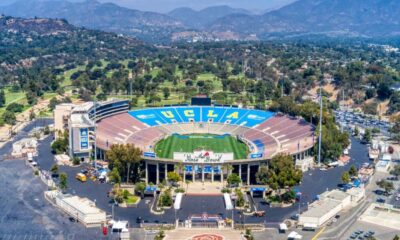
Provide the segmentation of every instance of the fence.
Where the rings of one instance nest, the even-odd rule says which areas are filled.
[[[257,231],[258,230],[263,230],[265,229],[265,225],[263,224],[243,224],[235,223],[234,228],[234,229],[241,230],[249,229]]]
[[[169,223],[141,223],[140,226],[142,228],[150,230],[170,230],[175,229],[175,224]]]

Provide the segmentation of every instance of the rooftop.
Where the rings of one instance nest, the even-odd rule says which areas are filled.
[[[316,201],[309,205],[309,206],[308,210],[301,214],[303,215],[300,216],[305,217],[320,217],[326,214],[332,210],[334,208],[335,208],[342,203],[340,202],[335,200],[330,199],[326,199],[322,200]]]
[[[64,202],[76,209],[78,211],[84,214],[102,213],[104,211],[96,207],[94,202],[86,198],[81,198],[77,196],[69,196],[67,195],[62,198]]]
[[[342,201],[348,197],[349,195],[346,193],[342,191],[336,189],[328,192],[325,192],[321,194],[321,198],[324,197],[328,199],[336,200],[338,201]]]

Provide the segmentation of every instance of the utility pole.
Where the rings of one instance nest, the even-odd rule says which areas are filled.
[[[319,135],[318,152],[318,166],[320,166],[321,162],[321,150],[322,134],[322,109],[323,105],[322,98],[322,87],[320,84],[320,111],[319,128]]]

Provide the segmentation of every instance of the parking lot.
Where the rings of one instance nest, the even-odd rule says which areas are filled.
[[[375,128],[380,129],[381,134],[388,136],[390,135],[389,130],[391,128],[391,124],[388,122],[373,118],[369,116],[367,116],[357,112],[336,110],[338,111],[334,111],[337,123],[341,126],[345,128],[350,126],[351,125],[357,126],[360,128],[364,129],[368,128],[370,129]]]
[[[284,220],[298,213],[300,203],[300,211],[304,211],[307,207],[307,203],[312,202],[317,195],[328,189],[336,188],[340,181],[340,177],[343,171],[348,170],[353,163],[357,167],[359,167],[368,160],[366,146],[353,139],[352,148],[350,151],[351,160],[350,164],[343,167],[338,167],[325,171],[317,169],[309,171],[305,173],[301,184],[298,188],[302,193],[301,202],[286,208],[272,208],[261,198],[254,198],[255,202],[259,210],[264,210],[266,213],[265,217],[245,216],[238,210],[233,211],[235,221],[247,223],[265,223],[269,226],[275,226]],[[85,167],[71,167],[61,166],[59,171],[68,173],[69,178],[68,185],[69,185],[68,192],[84,197],[86,197],[96,202],[97,206],[106,211],[110,216],[112,213],[111,200],[107,196],[107,192],[113,187],[108,184],[104,184],[90,180],[84,183],[75,179],[75,174],[79,172]],[[184,196],[181,209],[176,212],[177,219],[186,220],[190,215],[198,213],[220,214],[221,216],[231,218],[233,212],[225,210],[222,196]],[[166,210],[164,215],[155,215],[150,212],[150,206],[144,202],[147,200],[153,201],[151,197],[140,202],[137,208],[126,208],[114,207],[115,219],[128,220],[133,227],[138,226],[137,217],[141,217],[145,221],[149,223],[174,223],[175,219],[175,211],[171,209]],[[50,148],[52,137],[49,137],[39,144],[39,152],[40,156],[37,160],[41,168],[49,170],[54,163]]]
[[[15,201],[23,205],[27,204],[32,205],[40,203],[40,218],[35,217],[35,212],[23,215],[17,211],[8,214],[1,220],[6,223],[2,225],[6,229],[5,234],[17,234],[16,229],[25,228],[24,234],[37,234],[41,233],[48,234],[52,240],[54,236],[62,236],[66,232],[73,232],[78,236],[96,236],[100,238],[101,234],[99,229],[88,230],[76,223],[71,223],[66,216],[45,202],[43,198],[44,185],[37,179],[31,182],[32,170],[22,161],[18,161],[19,165],[11,166],[0,166],[6,169],[11,169],[10,174],[16,174],[20,169],[24,169],[25,174],[21,174],[25,179],[27,186],[31,187],[34,183],[40,187],[34,187],[35,191],[29,191],[29,197],[34,203],[30,203],[22,196],[11,196],[15,199],[25,199]],[[325,171],[317,169],[305,173],[301,184],[298,188],[303,193],[300,205],[300,211],[305,211],[308,203],[314,200],[315,196],[328,189],[337,188],[342,172],[349,169],[352,164],[359,167],[368,160],[366,146],[361,144],[356,140],[352,138],[352,148],[350,152],[351,159],[350,164],[343,167],[338,167]],[[85,166],[75,167],[60,166],[60,171],[68,173],[68,192],[94,200],[97,206],[111,215],[112,211],[112,205],[107,195],[112,186],[108,184],[90,180],[82,183],[75,179],[75,175],[82,170]],[[182,203],[182,208],[176,212],[176,217],[181,220],[187,219],[190,215],[202,213],[217,214],[231,219],[232,211],[226,211],[222,196],[184,196]],[[129,220],[132,227],[138,227],[137,221],[139,216],[145,223],[173,223],[175,219],[175,213],[173,209],[166,210],[164,215],[155,215],[150,212],[150,204],[154,198],[148,197],[140,202],[137,208],[128,208],[114,207],[115,220]],[[259,210],[265,210],[265,217],[243,216],[240,211],[233,211],[235,222],[240,223],[265,223],[269,226],[275,226],[285,219],[289,218],[299,212],[299,203],[287,208],[270,208],[262,198],[255,198],[255,202]],[[51,153],[50,144],[53,138],[49,136],[39,143],[39,157],[36,159],[42,169],[49,170],[54,163],[54,157]],[[13,194],[8,193],[3,195],[1,209],[9,209],[4,196]],[[35,227],[36,222],[43,223],[44,220],[53,222],[45,226]],[[9,185],[13,175],[9,175],[1,183]],[[0,152],[7,153],[12,150],[9,143]],[[11,193],[18,195],[22,191],[18,190]],[[0,164],[18,163],[5,161]],[[24,227],[24,223],[33,227]],[[19,184],[10,187],[17,188]],[[68,229],[68,231],[63,231],[59,229]],[[20,227],[13,228],[8,225]],[[16,139],[22,137],[17,135]],[[32,207],[27,208],[32,211]]]
[[[1,191],[0,196],[0,239],[4,240],[19,239],[44,239],[48,240],[59,239],[68,239],[72,240],[85,239],[103,239],[100,228],[90,229],[84,228],[81,224],[70,222],[67,216],[48,203],[44,198],[43,192],[47,189],[38,177],[35,177],[31,168],[25,164],[23,160],[0,161],[0,187]]]

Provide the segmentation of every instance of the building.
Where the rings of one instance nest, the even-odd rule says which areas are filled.
[[[94,149],[95,133],[95,127],[96,120],[126,111],[128,110],[129,105],[127,100],[119,100],[111,99],[113,100],[102,102],[87,102],[83,104],[79,104],[65,103],[57,105],[54,111],[54,123],[55,137],[58,138],[63,131],[68,131],[69,135],[69,155],[72,157],[77,157],[83,159],[89,158]]]
[[[365,195],[365,189],[361,188],[353,188],[345,192],[338,190],[327,191],[321,194],[318,200],[310,204],[307,211],[303,212],[299,217],[299,225],[304,226],[312,226],[319,227],[326,223],[344,209],[356,205]]]
[[[87,227],[100,227],[106,223],[106,212],[96,207],[94,202],[86,198],[80,198],[80,197],[67,194],[63,194],[56,190],[51,191],[46,191],[45,194],[46,199],[48,200],[70,216]]]
[[[69,119],[71,115],[72,109],[73,109],[75,105],[71,103],[64,103],[56,106],[53,113],[54,121],[54,128],[55,138],[59,138],[63,135],[61,133],[68,129],[68,125]]]
[[[142,169],[145,173],[145,181],[157,184],[167,179],[167,173],[173,171],[180,171],[184,181],[223,181],[232,172],[240,176],[244,185],[256,184],[255,174],[261,164],[265,164],[274,156],[281,153],[291,155],[297,166],[303,170],[310,168],[313,162],[312,151],[314,144],[314,126],[303,119],[269,111],[241,108],[237,106],[206,105],[197,106],[185,105],[129,110],[128,100],[110,100],[112,101],[94,103],[89,102],[72,108],[68,121],[69,137],[69,157],[78,157],[85,160],[96,153],[96,159],[105,159],[105,153],[114,144],[121,144],[130,143],[141,149],[144,158]],[[173,151],[173,157],[167,158],[158,157],[155,148],[156,144],[163,139],[173,135],[189,135],[192,134],[211,134],[217,136],[229,135],[247,146],[248,154],[244,159],[233,159],[233,153],[219,153],[204,149],[187,152]]]

